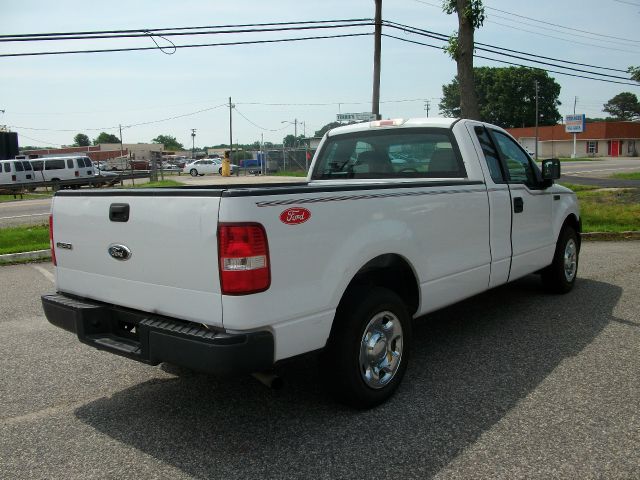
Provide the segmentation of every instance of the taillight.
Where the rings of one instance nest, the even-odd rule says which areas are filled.
[[[79,171],[75,171],[75,177],[79,177]]]
[[[51,214],[49,217],[49,235],[50,245],[52,260],[54,266],[57,266],[54,243],[53,228],[53,217]]]
[[[266,233],[262,225],[254,223],[244,224],[220,224],[218,228],[218,250],[220,270],[221,292],[228,295],[246,295],[267,290],[270,285],[270,271],[268,246]]]

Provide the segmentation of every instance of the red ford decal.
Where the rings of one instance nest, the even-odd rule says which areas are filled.
[[[295,208],[290,208],[284,211],[280,215],[280,219],[283,223],[291,225],[304,223],[311,218],[311,212],[305,208],[297,207]]]

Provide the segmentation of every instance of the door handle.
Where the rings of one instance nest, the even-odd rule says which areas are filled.
[[[109,219],[114,222],[127,222],[129,218],[130,208],[129,204],[118,203],[110,204],[109,213]]]
[[[521,197],[514,197],[513,201],[513,205],[514,213],[519,213],[523,212],[524,206],[523,198]]]

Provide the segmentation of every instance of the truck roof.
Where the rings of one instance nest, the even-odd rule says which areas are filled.
[[[330,136],[373,129],[386,128],[430,127],[449,128],[459,119],[457,118],[433,117],[430,118],[393,119],[359,123],[335,128],[328,132],[328,136]]]

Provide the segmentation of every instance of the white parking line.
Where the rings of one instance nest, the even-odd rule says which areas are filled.
[[[30,217],[39,216],[46,216],[51,215],[48,213],[43,213],[39,214],[29,214],[13,216],[0,217],[0,221],[1,220],[13,219]]]
[[[50,272],[48,270],[41,266],[36,265],[32,265],[32,269],[33,268],[39,272],[47,279],[53,283],[55,283],[55,276]]]
[[[564,174],[567,175],[574,175],[586,173],[590,173],[605,172],[610,171],[631,170],[638,170],[638,167],[623,167],[619,168],[597,169],[596,170],[574,171]]]

